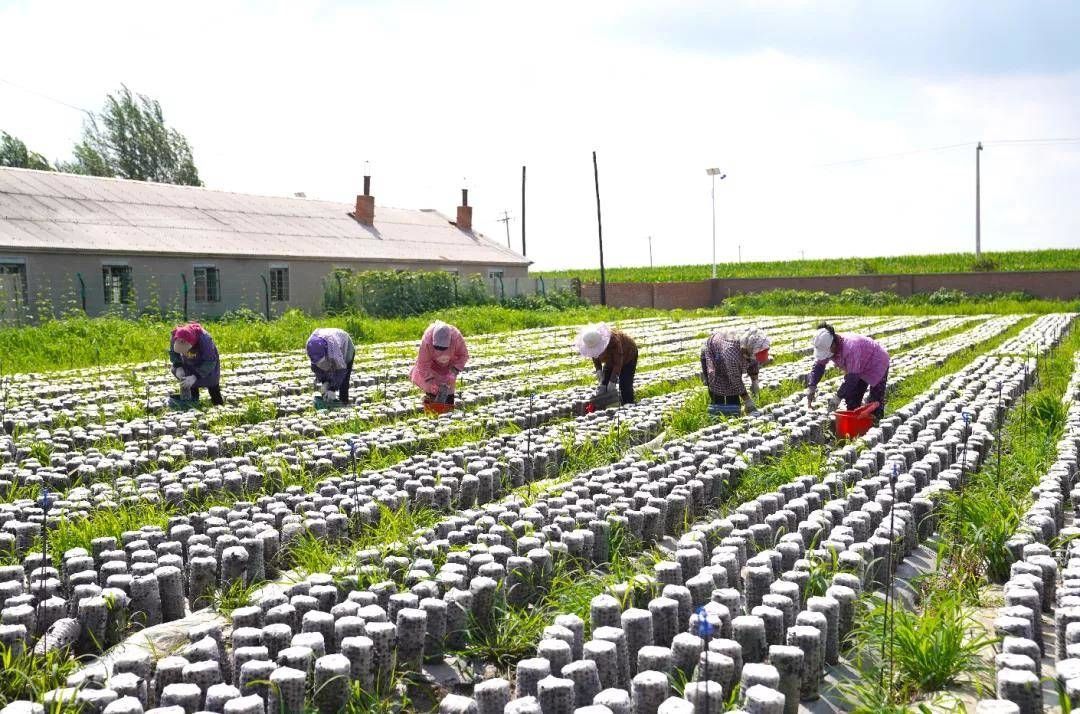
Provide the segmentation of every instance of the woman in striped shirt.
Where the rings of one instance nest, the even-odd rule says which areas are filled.
[[[702,377],[709,390],[711,404],[715,406],[709,411],[722,411],[718,407],[725,406],[738,408],[741,400],[748,414],[757,408],[754,400],[759,394],[758,377],[760,368],[769,358],[770,341],[759,328],[751,328],[740,334],[718,332],[709,337],[701,352]],[[750,377],[750,390],[748,394],[743,378],[744,373]]]

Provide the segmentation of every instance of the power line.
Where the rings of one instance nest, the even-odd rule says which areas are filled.
[[[1014,139],[994,140],[982,142],[986,145],[1014,145],[1037,144],[1044,144],[1048,145],[1057,144],[1065,144],[1080,143],[1080,137],[1063,137],[1059,138],[1031,139]]]
[[[73,110],[92,116],[93,112],[38,91],[21,85],[0,77],[0,82],[55,103]]]
[[[934,147],[922,148],[888,154],[811,165],[811,168],[823,168],[850,165],[856,165],[864,163],[902,158],[915,155],[940,152],[954,149],[977,146],[977,141],[971,141]],[[1031,138],[991,140],[981,142],[985,146],[1022,145],[1040,145],[1073,144],[1080,143],[1080,137],[1056,137],[1052,138]]]
[[[945,151],[958,148],[974,146],[977,142],[972,141],[935,147],[931,147],[875,156],[812,165],[812,168],[821,168],[846,165],[851,165],[881,160],[900,158],[913,155]]]

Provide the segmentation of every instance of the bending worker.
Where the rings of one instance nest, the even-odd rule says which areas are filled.
[[[758,376],[760,368],[769,358],[770,341],[759,328],[751,328],[740,334],[718,332],[709,337],[701,352],[701,362],[703,379],[709,390],[711,405],[710,412],[721,411],[720,406],[734,406],[736,414],[741,399],[745,405],[746,413],[756,411],[755,400],[759,393]],[[744,373],[750,377],[750,389],[748,393],[743,380]]]
[[[468,350],[462,334],[455,326],[436,320],[425,331],[422,338],[416,362],[410,374],[411,381],[423,391],[429,400],[450,404],[454,404],[456,380],[458,375],[464,368],[469,358]]]
[[[603,322],[592,325],[586,325],[580,330],[575,340],[575,345],[581,355],[592,359],[598,383],[597,395],[607,392],[613,380],[618,384],[622,404],[634,403],[635,398],[633,385],[638,357],[638,347],[630,336],[619,330],[611,328]]]
[[[211,337],[200,324],[194,322],[174,328],[171,334],[169,354],[173,374],[180,383],[182,392],[196,402],[199,400],[199,388],[206,387],[213,405],[224,405],[220,387],[220,366],[219,355],[216,345]]]
[[[306,349],[315,379],[315,387],[325,401],[332,391],[337,391],[340,404],[349,403],[349,387],[355,355],[355,348],[350,335],[344,330],[337,328],[316,328],[307,340]]]
[[[830,324],[822,323],[812,341],[815,363],[809,375],[807,405],[811,407],[819,383],[830,359],[846,375],[836,395],[846,403],[848,410],[860,408],[864,396],[869,387],[869,402],[875,402],[879,405],[872,415],[879,419],[883,417],[890,358],[885,349],[873,339],[857,334],[839,335]]]

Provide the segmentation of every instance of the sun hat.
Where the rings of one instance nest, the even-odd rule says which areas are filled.
[[[814,358],[819,361],[827,359],[832,356],[832,349],[834,337],[827,329],[821,328],[815,335],[812,341],[812,346],[814,350]]]
[[[611,336],[611,329],[604,323],[597,323],[583,326],[575,338],[575,346],[580,354],[585,357],[595,359],[599,357],[608,346]]]
[[[444,322],[437,320],[432,323],[432,343],[435,348],[440,349],[445,349],[450,346],[452,339],[452,333],[451,326]]]

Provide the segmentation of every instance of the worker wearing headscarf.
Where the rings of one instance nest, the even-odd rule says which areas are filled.
[[[822,323],[812,341],[815,362],[808,379],[807,405],[811,407],[819,383],[830,360],[846,374],[837,396],[846,403],[848,410],[854,410],[861,406],[864,397],[869,387],[869,401],[880,404],[873,414],[877,418],[883,417],[890,360],[889,354],[881,345],[871,338],[855,334],[839,335],[830,324]]]
[[[709,337],[700,354],[703,380],[708,387],[712,405],[737,405],[743,400],[747,414],[756,410],[755,400],[759,393],[758,377],[760,368],[769,358],[770,341],[759,328],[749,328],[741,333],[717,332]],[[749,375],[751,385],[748,393],[743,380],[743,374]]]
[[[218,350],[211,336],[200,324],[193,322],[175,328],[171,334],[169,356],[173,374],[180,383],[182,390],[189,392],[193,400],[199,401],[199,388],[207,388],[213,405],[224,405],[220,387],[220,363]]]
[[[333,391],[338,392],[338,398],[341,403],[348,403],[350,382],[355,355],[355,348],[350,335],[344,330],[337,328],[316,328],[307,340],[306,349],[315,378],[315,387],[325,399]]]
[[[464,369],[469,357],[468,350],[462,333],[455,327],[437,319],[425,331],[422,338],[416,362],[410,374],[411,381],[433,399],[453,405],[457,375]]]
[[[575,345],[581,355],[592,359],[598,383],[597,393],[602,395],[613,381],[618,384],[622,404],[632,404],[635,399],[633,383],[638,359],[638,347],[630,336],[619,330],[611,328],[603,322],[583,326],[575,338]]]

